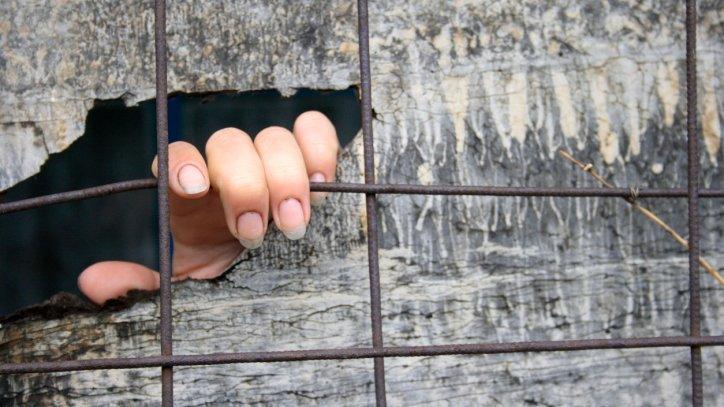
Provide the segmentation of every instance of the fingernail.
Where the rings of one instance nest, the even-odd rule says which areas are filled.
[[[237,222],[237,229],[238,239],[242,245],[248,249],[254,249],[260,247],[262,243],[264,235],[264,228],[261,216],[258,212],[247,212],[238,217]]]
[[[200,170],[195,166],[191,164],[186,164],[178,171],[178,181],[184,192],[190,195],[196,194],[208,190],[208,185],[204,176]]]
[[[306,231],[306,227],[302,205],[297,199],[289,198],[281,203],[279,206],[279,217],[280,229],[289,240],[297,240],[302,238]]]
[[[322,204],[328,196],[328,192],[311,192],[310,196],[311,204],[316,206]],[[326,182],[326,177],[321,172],[317,172],[313,174],[309,177],[310,182]]]

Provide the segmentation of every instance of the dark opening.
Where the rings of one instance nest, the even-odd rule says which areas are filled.
[[[76,278],[84,268],[97,261],[110,260],[132,261],[157,268],[157,219],[155,190],[145,190],[68,203],[0,216],[0,315],[6,315],[23,307],[40,302],[61,291],[77,293]],[[90,187],[101,184],[150,176],[150,163],[155,154],[155,102],[150,100],[133,107],[126,107],[121,100],[101,101],[88,113],[85,134],[64,152],[51,156],[39,174],[5,191],[1,199],[7,202],[57,192]],[[171,141],[184,140],[195,144],[202,152],[206,139],[216,130],[226,127],[238,127],[253,136],[265,127],[277,125],[291,129],[295,117],[308,110],[318,110],[328,116],[336,127],[342,146],[346,145],[360,129],[359,98],[355,88],[337,91],[300,90],[292,97],[283,97],[275,90],[205,94],[175,94],[169,98],[169,137]]]

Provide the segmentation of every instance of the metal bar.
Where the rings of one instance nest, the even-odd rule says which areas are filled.
[[[697,64],[696,53],[697,6],[695,0],[686,0],[686,70],[687,92],[687,161],[689,249],[689,334],[693,337],[700,337],[700,307],[699,244],[699,230],[698,195],[699,159],[697,125],[697,83],[696,68]],[[692,405],[697,407],[703,405],[703,391],[701,347],[692,345],[690,350],[691,366]]]
[[[358,0],[358,21],[359,59],[361,86],[361,118],[363,135],[364,165],[365,184],[375,184],[374,143],[372,120],[371,93],[371,77],[369,43],[369,24],[367,0]],[[378,349],[383,347],[381,307],[381,294],[379,270],[379,244],[376,195],[372,192],[366,192],[367,237],[370,292],[372,342],[373,348]],[[378,407],[386,407],[386,393],[384,359],[379,357],[374,359],[374,376],[376,403]]]
[[[566,188],[544,187],[511,187],[444,185],[385,184],[340,183],[339,182],[321,183],[311,182],[310,191],[321,192],[389,194],[416,195],[460,195],[513,197],[514,196],[543,197],[589,197],[646,198],[688,198],[688,190],[683,188],[646,188],[642,189],[622,188]],[[128,191],[155,188],[158,182],[154,177],[107,184],[85,189],[70,191],[9,202],[0,205],[0,215],[62,203],[109,195]],[[724,189],[699,189],[699,198],[724,198]]]
[[[170,229],[168,187],[168,114],[166,27],[166,5],[165,0],[155,0],[155,52],[156,74],[156,118],[158,166],[158,180],[159,242],[160,302],[160,321],[161,355],[167,357],[172,355],[171,265],[170,250]],[[162,406],[173,406],[173,373],[172,366],[162,366]]]
[[[157,367],[215,365],[220,364],[282,362],[398,357],[425,357],[451,355],[470,355],[545,352],[560,352],[615,349],[636,349],[645,348],[707,346],[724,346],[724,335],[718,336],[688,336],[625,338],[518,342],[438,345],[420,346],[351,348],[225,353],[194,355],[179,355],[61,361],[14,363],[0,364],[0,374],[42,373],[87,370],[146,368]]]
[[[311,190],[322,192],[361,193],[386,194],[423,195],[465,195],[488,196],[505,196],[512,197],[517,196],[540,197],[606,197],[629,198],[684,198],[688,196],[687,190],[682,188],[596,188],[518,187],[441,185],[387,184],[332,183],[310,183]],[[699,196],[703,198],[724,198],[724,189],[702,189]]]
[[[127,181],[0,204],[0,215],[43,206],[140,189],[158,187],[159,223],[159,250],[161,278],[160,318],[161,356],[0,364],[0,373],[5,374],[60,371],[162,367],[162,405],[173,405],[173,366],[341,359],[374,358],[376,399],[378,406],[386,406],[384,358],[447,355],[641,348],[654,347],[689,347],[691,351],[692,385],[692,405],[701,407],[703,400],[701,346],[724,346],[724,336],[701,336],[700,321],[699,230],[700,222],[698,208],[699,198],[724,198],[723,189],[699,189],[699,162],[697,121],[696,33],[697,21],[696,0],[686,0],[687,135],[687,189],[561,188],[375,184],[371,96],[368,5],[366,0],[358,0],[359,48],[362,104],[361,108],[364,152],[365,183],[312,183],[311,191],[365,193],[366,197],[372,333],[372,348],[360,348],[194,355],[172,355],[172,340],[170,234],[168,196],[167,59],[165,0],[155,0],[156,110],[159,165],[158,179],[143,179]],[[688,205],[690,292],[690,335],[681,337],[576,340],[396,347],[383,347],[379,263],[379,236],[377,216],[376,194],[401,194],[509,196],[606,197],[637,198],[687,198]]]
[[[0,215],[15,212],[56,204],[103,196],[128,191],[152,188],[156,187],[157,181],[153,178],[147,179],[140,179],[114,183],[83,189],[47,195],[26,199],[8,202],[0,205]]]

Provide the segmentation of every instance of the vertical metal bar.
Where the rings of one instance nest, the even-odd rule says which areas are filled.
[[[160,318],[161,354],[166,357],[172,355],[172,332],[170,232],[168,189],[168,136],[167,81],[166,19],[166,7],[165,0],[155,0],[155,52],[156,74],[156,119],[158,166],[158,187],[157,191],[159,218],[159,260],[160,282]],[[162,406],[173,406],[173,371],[171,366],[162,367]]]
[[[364,154],[364,162],[365,184],[375,184],[375,173],[371,98],[371,78],[369,44],[369,30],[368,7],[366,0],[358,0],[358,19],[359,55],[361,86],[361,106]],[[373,348],[383,348],[381,314],[381,303],[378,248],[379,244],[376,197],[375,193],[366,193],[366,203],[370,289],[372,340]],[[378,407],[386,406],[386,395],[384,358],[378,357],[374,359],[374,371],[376,403]]]
[[[690,336],[700,336],[700,281],[698,260],[700,251],[699,244],[699,221],[698,206],[699,192],[698,187],[699,165],[699,159],[697,125],[697,102],[696,49],[697,12],[695,0],[686,0],[686,69],[687,91],[687,123],[688,155],[687,159],[688,179],[689,273],[689,287],[690,299],[689,304]],[[692,345],[691,350],[692,388],[692,406],[703,406],[703,396],[701,347]]]

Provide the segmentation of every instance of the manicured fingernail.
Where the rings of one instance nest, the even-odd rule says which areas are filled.
[[[248,249],[254,249],[259,247],[262,243],[264,235],[264,228],[261,216],[258,212],[247,212],[238,217],[237,222],[237,229],[238,239],[242,245]]]
[[[316,206],[322,204],[328,196],[328,192],[311,192],[310,196],[311,204]],[[318,172],[313,174],[309,177],[310,182],[326,182],[326,178],[324,174]]]
[[[208,190],[208,185],[204,176],[200,170],[195,166],[191,164],[186,164],[178,171],[178,181],[184,192],[190,195],[196,194]]]
[[[297,199],[289,198],[279,204],[279,219],[280,229],[289,240],[297,240],[302,238],[306,231],[306,226],[303,209],[301,203]]]

